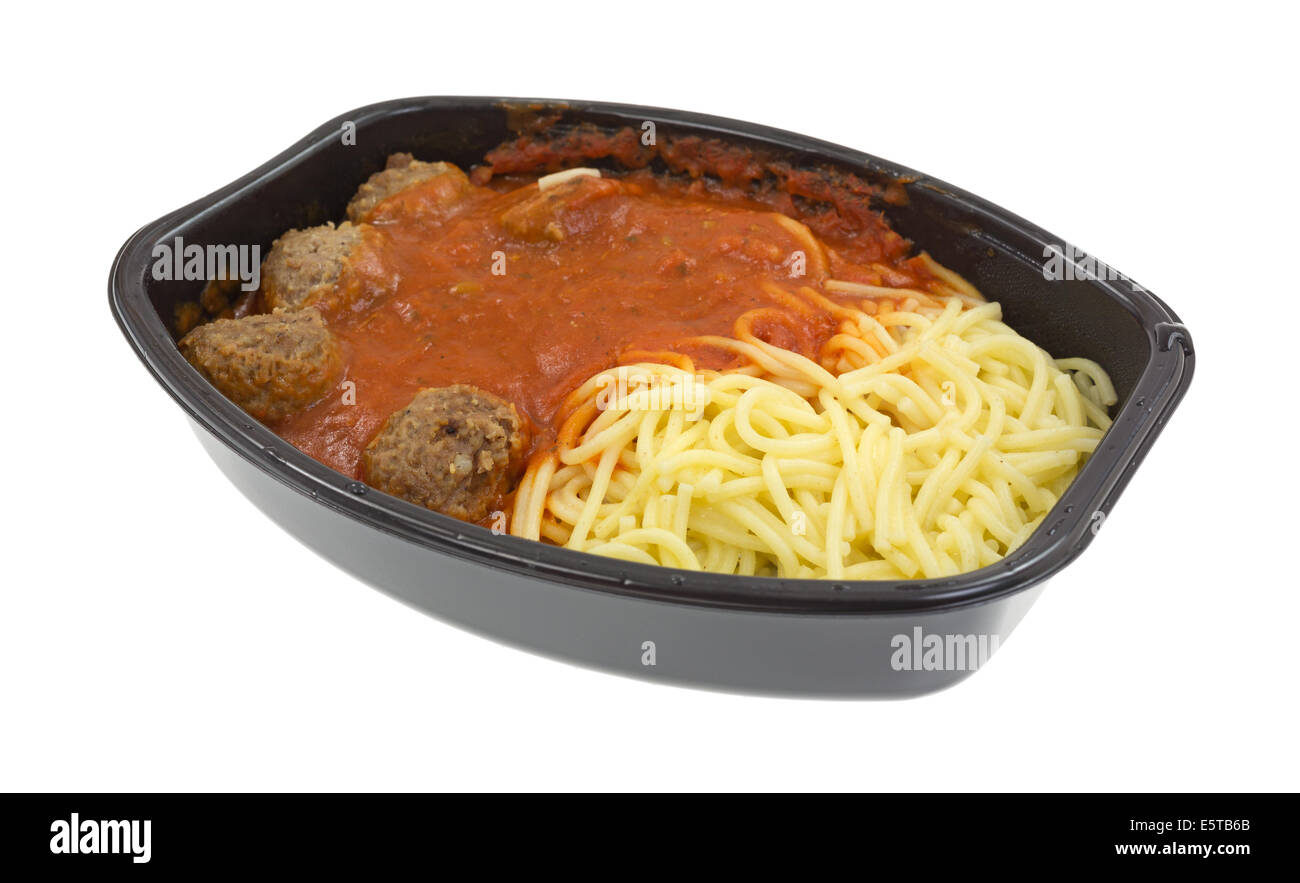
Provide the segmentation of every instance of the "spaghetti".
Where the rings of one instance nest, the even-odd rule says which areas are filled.
[[[706,338],[689,342],[729,350],[744,360],[738,369],[696,372],[688,358],[641,363],[596,375],[569,397],[555,450],[534,457],[516,494],[511,532],[596,554],[644,563],[739,575],[849,579],[898,579],[948,576],[994,563],[1022,544],[1044,518],[1110,424],[1107,409],[1117,398],[1105,371],[1087,359],[1057,360],[1001,322],[1000,306],[984,302],[970,284],[930,260],[943,295],[828,281],[827,291],[870,298],[853,307],[834,302],[807,286],[790,294],[804,308],[829,312],[840,324],[816,361],[764,341],[741,316],[734,338]]]

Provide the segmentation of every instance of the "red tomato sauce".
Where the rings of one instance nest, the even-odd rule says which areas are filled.
[[[792,292],[804,284],[822,291],[827,278],[926,289],[934,278],[876,213],[824,212],[805,219],[826,246],[826,267],[809,258],[805,276],[791,277],[792,256],[808,246],[775,218],[774,209],[797,215],[790,190],[756,194],[723,181],[640,170],[580,186],[580,197],[565,205],[558,230],[525,236],[502,220],[526,210],[540,195],[533,176],[474,176],[481,185],[453,206],[440,203],[437,181],[418,185],[381,204],[336,293],[321,309],[344,349],[348,386],[270,428],[307,454],[347,475],[360,479],[361,452],[391,413],[409,403],[420,388],[471,383],[511,402],[534,425],[533,452],[554,443],[556,411],[567,395],[595,373],[627,361],[640,361],[637,351],[686,351],[700,368],[723,368],[733,358],[725,352],[687,345],[687,339],[701,335],[731,336],[738,317],[763,306],[784,313],[785,321],[756,324],[760,337],[812,357],[835,330],[835,321],[823,311],[793,311],[762,290],[765,280]]]

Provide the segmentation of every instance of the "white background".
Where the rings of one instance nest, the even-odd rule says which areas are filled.
[[[1027,6],[895,4],[872,11],[859,4],[609,4],[582,11],[577,3],[479,6],[314,4],[287,15],[277,5],[41,7],[8,27],[6,82],[3,382],[4,577],[0,597],[0,789],[1296,789],[1296,753],[1297,572],[1295,370],[1296,301],[1295,24],[1284,7],[1087,5],[1068,13]],[[876,153],[975,191],[1095,254],[1165,298],[1193,331],[1199,362],[1191,392],[1085,556],[1059,575],[988,667],[954,689],[919,700],[893,703],[775,700],[658,686],[541,659],[462,632],[407,608],[335,570],[284,534],[232,488],[201,451],[180,411],[138,363],[110,319],[104,284],[116,249],[139,225],[230,182],[333,116],[373,101],[419,94],[494,94],[601,99],[682,108],[767,123]]]

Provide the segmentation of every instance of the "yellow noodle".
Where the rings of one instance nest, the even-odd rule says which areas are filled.
[[[668,364],[627,365],[630,371],[694,392],[689,401],[636,389],[607,401],[597,400],[609,382],[594,377],[569,397],[570,408],[588,422],[560,442],[552,455],[534,459],[516,494],[512,532],[623,560],[740,575],[850,579],[899,579],[946,576],[993,564],[1023,543],[1044,518],[1108,428],[1116,392],[1101,367],[1085,359],[1054,359],[1003,323],[998,304],[980,302],[975,288],[927,259],[925,264],[952,294],[946,297],[850,283],[827,283],[826,290],[869,297],[892,290],[897,309],[866,310],[833,305],[840,332],[829,339],[820,362],[757,339],[699,338],[747,360],[742,369],[694,374]],[[814,267],[824,264],[824,254],[809,247]],[[819,304],[817,292],[802,288],[799,294]]]

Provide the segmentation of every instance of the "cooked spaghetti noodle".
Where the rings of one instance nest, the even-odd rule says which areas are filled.
[[[1111,422],[1105,409],[1117,399],[1104,370],[1087,359],[1056,360],[1001,322],[1001,311],[953,273],[939,274],[951,290],[946,297],[831,281],[826,288],[842,295],[894,296],[854,308],[833,303],[808,286],[796,293],[806,307],[830,311],[841,325],[823,349],[819,363],[760,339],[739,320],[735,339],[713,338],[694,342],[730,350],[747,362],[737,370],[697,372],[680,355],[673,364],[645,363],[595,376],[570,397],[555,451],[534,458],[516,495],[512,533],[598,554],[644,563],[730,574],[843,579],[891,579],[946,576],[994,563],[1024,542],[1052,507]]]

